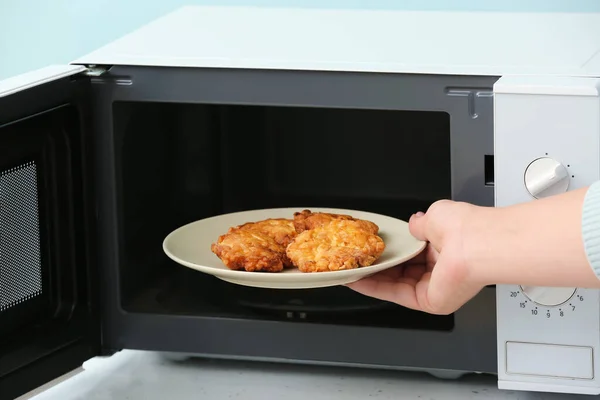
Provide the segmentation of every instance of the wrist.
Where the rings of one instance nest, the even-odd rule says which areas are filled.
[[[493,243],[498,241],[498,228],[502,221],[502,213],[503,209],[491,207],[473,206],[468,218],[463,227],[462,238],[463,236],[463,251],[465,262],[470,279],[475,283],[482,286],[491,285],[497,283],[497,278],[492,270],[491,260],[493,257],[492,251]]]
[[[585,189],[579,189],[560,195],[500,208],[488,207],[476,208],[471,219],[465,228],[464,239],[464,252],[472,279],[483,285],[498,284],[517,284],[543,286],[570,286],[579,287],[600,286],[600,281],[596,278],[588,262],[584,249],[581,224],[583,200],[585,195]]]

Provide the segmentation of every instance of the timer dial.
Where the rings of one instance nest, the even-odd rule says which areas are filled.
[[[561,193],[566,192],[569,185],[569,174],[566,168],[559,162],[549,157],[543,157],[535,160],[529,164],[525,172],[524,181],[528,192],[536,199],[547,197]]]
[[[576,288],[545,287],[529,286],[520,286],[522,293],[529,299],[537,304],[545,306],[557,306],[566,302],[574,295]]]

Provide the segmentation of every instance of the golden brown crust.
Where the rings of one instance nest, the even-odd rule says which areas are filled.
[[[286,268],[295,266],[302,272],[317,272],[334,271],[357,268],[372,265],[381,255],[386,247],[383,241],[377,234],[380,228],[371,221],[357,219],[349,215],[314,212],[308,210],[294,213],[294,219],[276,218],[247,223],[232,227],[211,246],[211,251],[218,256],[227,267],[233,270],[243,270],[251,272],[279,272]]]
[[[360,221],[345,219],[332,219],[327,224],[302,231],[287,248],[286,254],[292,262],[301,272],[315,272],[336,271],[368,266],[373,264],[381,255],[385,249],[385,245],[382,239],[371,231],[365,228],[365,224]]]
[[[301,233],[308,230],[323,226],[335,220],[342,220],[357,221],[363,229],[373,234],[377,234],[380,228],[374,223],[370,221],[357,219],[349,215],[328,213],[322,213],[320,212],[314,213],[309,210],[302,210],[304,211],[294,213],[294,219],[293,223],[297,233]]]
[[[229,229],[228,234],[236,230],[250,230],[264,234],[273,238],[278,243],[285,247],[295,238],[297,234],[294,225],[293,220],[281,218],[275,218],[254,222],[249,222]]]
[[[211,251],[218,256],[227,267],[233,270],[243,270],[251,272],[280,272],[286,267],[292,266],[291,262],[285,252],[285,247],[268,235],[252,229],[236,229],[219,237],[217,243],[211,244]]]

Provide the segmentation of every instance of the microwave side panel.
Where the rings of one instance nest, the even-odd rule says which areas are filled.
[[[494,87],[495,203],[499,207],[531,201],[588,186],[600,179],[600,79],[565,77],[505,77],[498,80]],[[599,360],[600,342],[600,294],[598,290],[575,288],[553,288],[510,285],[497,285],[498,365],[498,384],[501,389],[590,394],[600,394]]]
[[[0,361],[0,400],[16,398],[53,382],[58,378],[80,368],[84,362],[100,353],[100,319],[98,309],[93,240],[93,193],[88,168],[89,78],[81,73],[85,68],[70,66],[51,66],[12,78],[0,82]]]

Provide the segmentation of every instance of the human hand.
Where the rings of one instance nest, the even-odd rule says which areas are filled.
[[[465,244],[476,231],[472,230],[473,224],[487,209],[468,204],[443,199],[433,204],[425,214],[418,213],[409,218],[410,233],[418,239],[429,242],[425,250],[419,255],[408,262],[347,285],[351,289],[368,296],[396,303],[405,307],[433,314],[449,314],[454,312],[476,295],[486,284],[476,279],[472,274],[465,251]]]

